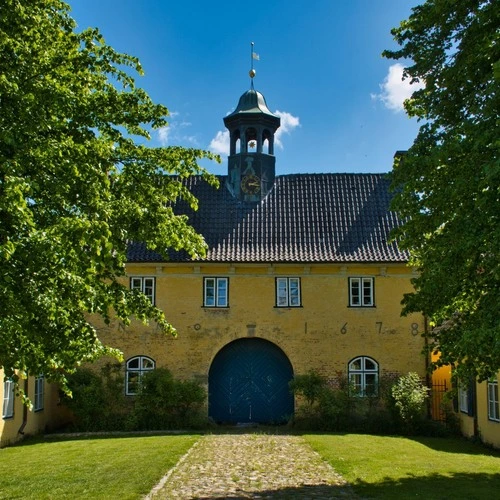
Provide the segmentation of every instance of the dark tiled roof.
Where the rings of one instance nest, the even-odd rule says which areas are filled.
[[[326,262],[405,262],[408,258],[407,254],[399,250],[395,243],[388,243],[389,231],[401,223],[395,213],[389,210],[390,197],[389,182],[385,174],[294,174],[277,177],[273,188],[265,199],[257,203],[242,202],[232,197],[225,185],[226,176],[219,176],[220,188],[216,189],[209,185],[200,177],[193,177],[185,181],[190,190],[199,200],[199,209],[196,213],[179,203],[178,212],[187,213],[194,228],[204,236],[209,248],[205,261],[213,262],[299,262],[303,263]],[[147,250],[144,245],[134,243],[129,246],[128,261],[136,262],[189,261],[189,256],[182,252],[173,252],[164,260],[159,254]]]

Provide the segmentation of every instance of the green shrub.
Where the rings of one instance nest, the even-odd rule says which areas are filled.
[[[414,433],[417,429],[419,422],[423,421],[426,401],[429,396],[429,390],[422,382],[416,372],[411,372],[401,376],[393,386],[391,391],[395,407],[398,411],[398,415],[403,424],[403,429],[409,434]]]
[[[202,386],[196,381],[189,381],[176,380],[168,369],[159,368],[144,375],[139,393],[136,398],[134,412],[137,419],[137,424],[140,429],[156,429],[189,428],[199,427],[202,420],[200,411],[206,398],[206,393]]]
[[[72,392],[72,398],[66,398],[65,403],[72,411],[75,418],[73,424],[74,429],[80,431],[122,430],[130,407],[123,394],[123,377],[120,364],[105,364],[100,375],[95,372],[85,368],[78,369],[75,373],[68,376],[68,385]]]
[[[290,389],[293,393],[304,397],[311,409],[316,403],[327,386],[327,379],[311,370],[307,374],[295,376],[293,380],[289,384]]]
[[[92,370],[81,368],[67,378],[73,394],[73,398],[66,398],[65,402],[74,414],[73,430],[82,431],[118,431],[157,430],[179,428],[200,428],[206,425],[206,418],[200,412],[207,394],[198,382],[176,380],[167,369],[158,368],[144,375],[139,393],[136,397],[125,396],[123,370],[120,364],[107,364],[101,370],[100,375]]]
[[[304,430],[349,432],[356,432],[380,434],[393,434],[397,432],[397,427],[394,416],[391,412],[391,406],[388,402],[388,398],[391,398],[391,388],[394,382],[394,378],[388,377],[380,377],[377,394],[366,397],[355,396],[350,388],[347,377],[338,376],[335,387],[331,386],[326,378],[314,372],[310,372],[305,375],[299,375],[289,384],[295,394],[304,398],[307,404],[298,407],[293,422],[294,427]]]
[[[68,385],[72,393],[72,397],[65,396],[64,402],[72,411],[75,418],[74,425],[77,430],[86,431],[94,430],[94,426],[96,422],[101,420],[102,407],[104,403],[103,398],[103,390],[102,379],[96,374],[89,370],[81,369],[68,376]]]
[[[290,383],[290,387],[293,393],[304,398],[307,404],[299,406],[294,417],[293,423],[296,428],[307,430],[334,431],[345,430],[348,426],[350,411],[352,403],[346,383],[337,389],[330,386],[328,380],[314,371],[311,371],[304,375],[297,375]]]

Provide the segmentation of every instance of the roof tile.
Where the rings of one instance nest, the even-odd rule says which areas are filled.
[[[199,211],[193,211],[182,201],[175,206],[176,213],[187,214],[193,227],[204,236],[208,246],[206,261],[215,262],[406,262],[409,256],[400,250],[395,242],[389,242],[390,231],[401,223],[396,214],[389,209],[391,197],[388,177],[384,174],[292,174],[277,177],[273,188],[264,200],[257,203],[243,202],[233,197],[225,186],[226,176],[219,176],[221,188],[215,189],[198,176],[191,177],[185,181],[189,189],[199,200]],[[164,258],[156,252],[150,251],[141,243],[133,243],[129,245],[128,262],[191,261],[186,252],[171,252]]]

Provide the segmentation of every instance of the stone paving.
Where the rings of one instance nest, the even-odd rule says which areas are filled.
[[[244,433],[238,434],[208,435],[201,438],[151,492],[146,499],[238,499],[242,498],[261,499],[328,499],[340,498],[349,499],[358,498],[343,478],[298,436]]]

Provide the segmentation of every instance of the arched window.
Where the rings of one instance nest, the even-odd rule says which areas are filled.
[[[257,131],[255,128],[251,127],[247,129],[246,129],[245,133],[246,147],[246,152],[258,152],[258,140]]]
[[[262,145],[263,143],[262,150],[263,152],[272,155],[274,154],[273,147],[273,136],[270,131],[266,129],[263,133],[262,136]]]
[[[126,372],[125,387],[127,395],[133,395],[137,394],[139,389],[141,380],[144,374],[155,369],[155,361],[149,357],[143,356],[136,356],[128,360],[126,364]]]
[[[358,396],[376,396],[378,393],[378,384],[379,372],[378,363],[374,360],[365,356],[359,356],[350,361],[348,367],[348,376],[351,394]]]

